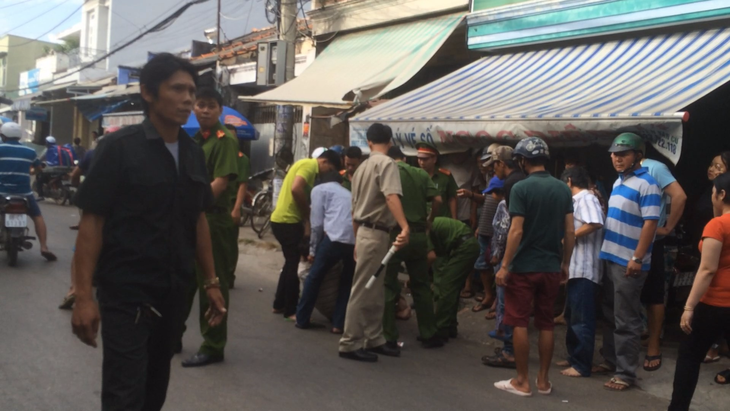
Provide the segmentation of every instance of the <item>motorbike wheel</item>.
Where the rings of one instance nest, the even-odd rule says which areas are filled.
[[[10,238],[6,243],[6,248],[8,259],[8,265],[11,267],[15,267],[17,264],[18,258],[19,246],[14,239]]]
[[[70,193],[67,187],[66,187],[62,185],[59,187],[54,187],[54,189],[53,189],[57,194],[54,198],[55,203],[59,205],[65,205],[69,199],[70,197]]]

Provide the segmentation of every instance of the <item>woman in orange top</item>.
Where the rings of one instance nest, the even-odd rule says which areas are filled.
[[[674,379],[674,389],[669,411],[688,410],[697,384],[700,367],[705,354],[712,344],[721,336],[730,337],[730,173],[724,173],[713,180],[712,200],[715,216],[705,227],[700,244],[701,254],[701,262],[691,291],[685,306],[680,325],[682,329],[689,337],[684,340],[680,348]]]

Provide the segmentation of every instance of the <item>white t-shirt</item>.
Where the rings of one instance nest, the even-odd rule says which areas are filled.
[[[570,279],[579,278],[586,278],[599,285],[602,277],[602,265],[599,259],[603,238],[603,229],[599,229],[588,235],[577,239],[575,245],[570,265]],[[605,217],[599,201],[596,196],[587,190],[583,190],[573,196],[574,218],[574,227],[576,231],[586,224],[605,224]]]

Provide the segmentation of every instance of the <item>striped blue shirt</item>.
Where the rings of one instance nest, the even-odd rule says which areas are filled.
[[[623,266],[627,266],[637,247],[645,220],[659,220],[660,214],[662,192],[657,183],[648,173],[647,169],[642,167],[626,177],[621,175],[614,184],[613,191],[609,200],[609,208],[605,226],[605,236],[600,255],[601,259],[610,261]],[[642,271],[650,270],[651,252],[651,244],[649,250],[643,258]]]
[[[35,150],[24,145],[15,139],[10,139],[6,142],[0,145],[0,195],[31,195],[30,168],[33,166],[39,166],[39,162]]]

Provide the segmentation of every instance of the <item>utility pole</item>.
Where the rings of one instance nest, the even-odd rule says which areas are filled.
[[[221,38],[221,0],[217,0],[217,33],[216,37],[217,47],[217,51],[220,52]]]
[[[281,186],[288,167],[293,161],[293,134],[294,128],[293,107],[289,105],[277,105],[274,141],[274,148],[276,173],[274,179],[274,204],[276,204]],[[297,21],[298,9],[298,0],[279,0],[279,39],[284,41],[287,49],[285,62],[277,61],[276,71],[283,69],[280,65],[284,64],[286,82],[294,79],[295,65],[295,46],[298,29]]]

